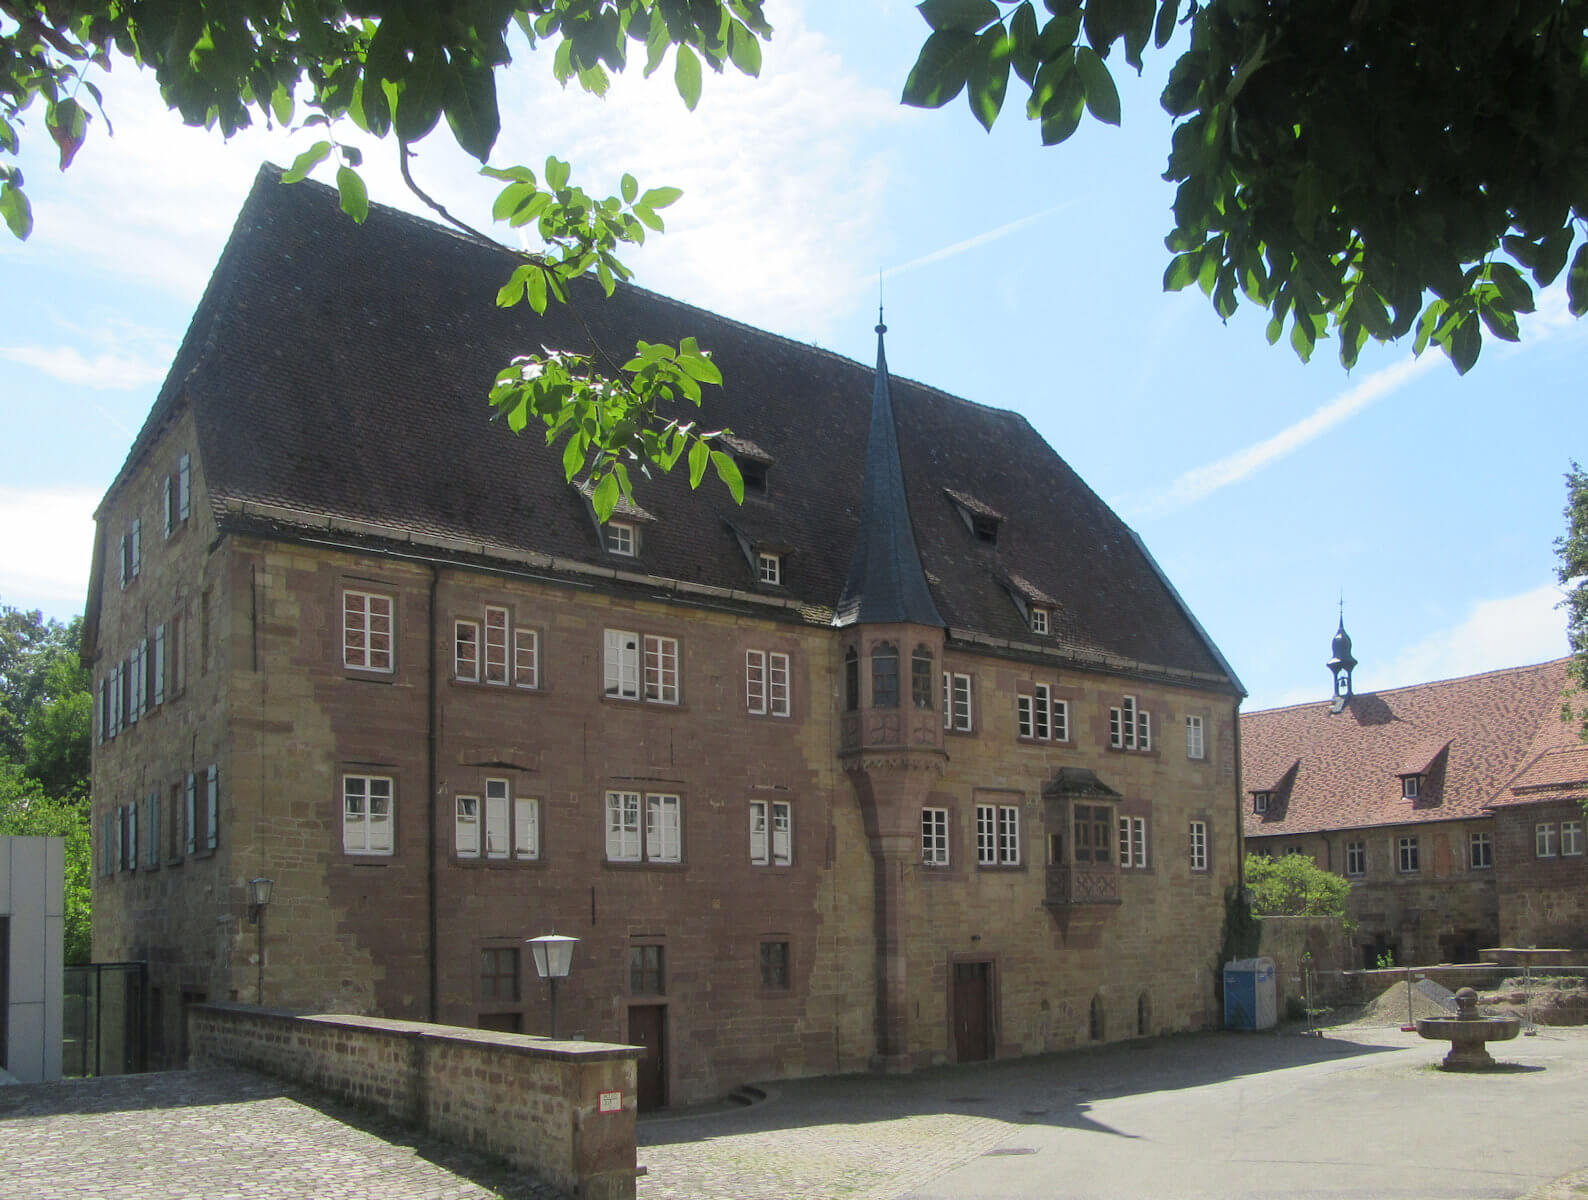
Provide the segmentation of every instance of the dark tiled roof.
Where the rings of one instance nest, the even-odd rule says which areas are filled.
[[[1476,817],[1509,787],[1514,775],[1546,748],[1575,741],[1572,728],[1560,720],[1560,697],[1567,678],[1564,660],[1374,693],[1353,694],[1340,714],[1331,714],[1329,700],[1241,715],[1243,789],[1275,789],[1266,815],[1254,814],[1248,802],[1244,820],[1247,837]],[[1400,775],[1427,771],[1417,799],[1403,798]]]
[[[491,418],[485,398],[496,372],[516,354],[548,347],[589,353],[593,339],[621,362],[639,339],[669,343],[694,334],[726,378],[697,415],[707,428],[730,426],[769,462],[766,490],[738,508],[714,480],[691,492],[685,473],[636,482],[636,501],[651,516],[634,572],[752,593],[755,580],[730,521],[767,542],[793,547],[782,592],[795,619],[829,621],[843,589],[857,534],[875,378],[873,368],[629,286],[606,300],[595,286],[575,288],[576,307],[554,305],[540,318],[526,306],[498,309],[493,297],[511,267],[507,253],[377,205],[361,227],[341,215],[333,191],[316,184],[280,185],[278,169],[260,173],[123,475],[182,404],[191,404],[198,433],[197,457],[224,529],[331,522],[386,527],[419,543],[457,542],[488,559],[494,546],[610,569],[583,497],[563,480],[559,456],[533,428],[520,438]],[[1030,644],[1031,636],[998,576],[1016,572],[1059,602],[1051,645],[1083,662],[1105,657],[1231,690],[1227,669],[1130,531],[1020,417],[895,377],[890,389],[909,516],[937,610],[952,633]],[[976,542],[944,489],[974,496],[1005,516],[996,547]]]

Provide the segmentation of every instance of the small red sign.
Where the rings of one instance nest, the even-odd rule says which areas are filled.
[[[622,1091],[603,1091],[598,1094],[598,1112],[603,1113],[617,1113],[622,1111]]]

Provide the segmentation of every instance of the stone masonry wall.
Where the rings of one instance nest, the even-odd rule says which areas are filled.
[[[295,1016],[249,1008],[199,1005],[188,1010],[193,1058],[198,1062],[240,1065],[291,1079],[415,1125],[436,1136],[489,1153],[541,1174],[588,1200],[626,1200],[636,1195],[635,1068],[637,1048],[597,1043],[560,1042],[409,1022],[340,1015]],[[616,1106],[602,1112],[602,1096],[617,1093]]]
[[[1584,820],[1584,812],[1575,800],[1507,807],[1497,810],[1495,822],[1499,890],[1499,944],[1504,946],[1588,949],[1588,856],[1581,854],[1561,855],[1560,822]],[[1554,853],[1540,857],[1536,826],[1549,823],[1553,835],[1545,846]]]

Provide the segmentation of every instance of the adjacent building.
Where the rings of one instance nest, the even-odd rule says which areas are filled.
[[[1352,643],[1341,622],[1330,649],[1331,699],[1241,715],[1245,845],[1256,854],[1302,853],[1353,882],[1349,913],[1355,921],[1362,965],[1477,961],[1484,946],[1555,944],[1588,947],[1588,871],[1583,854],[1583,812],[1576,802],[1588,791],[1588,757],[1571,726],[1560,720],[1568,659],[1371,693],[1354,692]]]
[[[546,1033],[549,1002],[523,941],[552,931],[581,939],[559,997],[561,1032],[647,1045],[641,1103],[687,1102],[753,1079],[1015,1055],[1206,1024],[1214,1019],[1224,894],[1237,878],[1240,839],[1235,743],[1239,682],[1139,541],[1019,416],[889,376],[880,324],[873,367],[635,289],[583,290],[542,317],[493,304],[512,257],[401,213],[377,208],[357,227],[319,185],[285,186],[262,170],[146,423],[101,505],[84,644],[96,686],[94,937],[101,957],[148,960],[155,1061],[179,1060],[185,1004],[218,998]],[[523,347],[605,352],[694,335],[727,381],[701,411],[745,476],[745,502],[678,476],[648,479],[603,527],[542,437],[492,423],[484,398],[496,371]],[[254,878],[274,880],[268,907],[249,903]]]

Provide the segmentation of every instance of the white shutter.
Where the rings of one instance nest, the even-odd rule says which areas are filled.
[[[218,774],[216,765],[210,765],[207,772],[206,811],[206,845],[209,850],[214,850],[218,842]]]
[[[455,830],[455,854],[460,857],[474,857],[480,854],[479,819],[479,797],[461,795],[456,797]]]
[[[538,799],[520,797],[515,800],[515,846],[517,857],[524,859],[538,859]]]
[[[751,801],[749,806],[750,820],[750,860],[752,864],[763,865],[769,862],[768,850],[767,805],[765,801]]]

